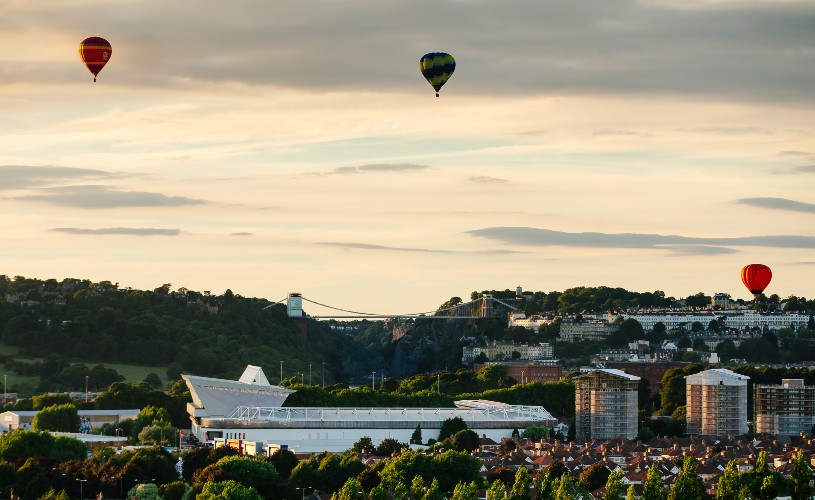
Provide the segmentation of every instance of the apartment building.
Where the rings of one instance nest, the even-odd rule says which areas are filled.
[[[691,435],[699,435],[719,438],[729,436],[741,435],[748,432],[747,411],[747,388],[749,377],[726,369],[717,368],[703,371],[686,377],[686,411],[687,433]]]
[[[815,423],[815,386],[805,386],[803,379],[783,379],[781,385],[754,385],[754,418],[755,432],[762,433],[791,436],[798,435],[802,432],[809,433]]]
[[[515,359],[526,360],[534,360],[551,359],[553,356],[553,348],[551,344],[547,343],[542,343],[530,345],[524,344],[516,344],[512,341],[493,341],[492,343],[482,346],[467,346],[463,347],[462,362],[467,365],[472,364],[479,355],[483,353],[486,357],[488,361],[499,361]],[[514,352],[518,352],[518,358],[513,358]]]
[[[620,325],[616,323],[591,321],[592,322],[568,322],[564,321],[560,326],[560,340],[568,342],[572,342],[582,340],[604,340],[620,330]]]
[[[610,439],[619,437],[634,439],[637,434],[638,389],[641,378],[616,369],[596,369],[574,378],[576,389],[576,438],[581,439]]]

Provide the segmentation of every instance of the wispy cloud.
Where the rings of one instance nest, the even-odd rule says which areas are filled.
[[[467,231],[471,235],[504,243],[528,246],[564,246],[568,247],[666,249],[679,254],[707,255],[729,253],[729,247],[739,247],[748,246],[782,248],[815,248],[815,237],[796,235],[775,235],[728,238],[706,238],[671,235],[628,233],[608,233],[592,232],[572,233],[532,227],[490,227]]]
[[[177,236],[182,232],[178,229],[142,228],[127,228],[123,227],[90,229],[90,228],[69,228],[53,228],[51,231],[77,235],[121,235],[144,236]]]
[[[489,184],[500,184],[506,183],[510,182],[506,179],[488,176],[474,176],[467,179],[471,182]]]
[[[158,193],[135,191],[122,191],[113,189],[107,186],[91,185],[71,186],[39,189],[37,194],[28,195],[17,197],[18,200],[40,202],[66,207],[95,209],[100,208],[143,207],[169,207],[202,204],[206,202],[201,200],[177,196],[169,196]]]
[[[638,136],[651,137],[654,135],[649,133],[628,130],[604,129],[593,131],[593,135],[598,136]]]
[[[518,251],[502,249],[491,249],[471,251],[466,251],[444,250],[419,248],[399,247],[392,247],[380,245],[348,242],[319,242],[318,245],[331,246],[350,249],[356,249],[378,251],[405,252],[432,253],[440,253],[449,254],[453,253],[460,254],[493,254],[498,255],[524,253]]]
[[[783,198],[765,197],[767,198],[745,198],[736,200],[736,203],[763,208],[809,213],[815,214],[815,204],[801,202]]]
[[[783,151],[779,152],[780,157],[781,156],[797,156],[795,157],[804,156],[811,156],[813,153],[801,151]]]
[[[815,173],[815,163],[810,165],[805,165],[796,167],[789,169],[776,169],[772,171],[773,174],[782,175],[787,175],[808,174]]]
[[[695,127],[697,128],[683,129],[680,130],[686,131],[699,132],[703,133],[727,135],[771,135],[774,133],[768,130],[755,127]]]
[[[234,232],[236,233],[231,233],[230,236],[254,236],[254,233],[248,232]]]
[[[31,166],[9,165],[0,165],[0,190],[27,189],[78,181],[103,180],[119,177],[120,175],[101,170],[63,167],[55,166]]]
[[[328,175],[354,175],[372,173],[397,173],[422,171],[432,169],[429,166],[416,164],[366,164],[359,166],[352,166],[338,167],[327,172],[312,172],[305,175],[323,176]]]

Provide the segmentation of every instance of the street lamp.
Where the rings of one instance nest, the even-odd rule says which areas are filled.
[[[85,403],[89,402],[88,401],[88,386],[89,376],[86,375],[85,378],[86,379],[85,390],[86,395],[85,396]]]
[[[79,478],[75,479],[80,482],[80,500],[83,500],[83,483],[88,481],[85,479],[77,479]]]
[[[4,388],[3,401],[3,405],[5,406],[7,402],[7,376],[8,375],[4,374]]]
[[[372,372],[372,391],[375,391],[375,372],[376,371]]]
[[[310,488],[312,487],[308,486],[304,486],[302,487],[298,487],[295,489],[300,490],[301,490],[303,500],[305,499],[305,489]]]
[[[280,382],[282,386],[283,376],[283,362],[281,359],[280,364]]]
[[[324,389],[325,385],[325,362],[322,362],[322,386]]]
[[[309,367],[309,384],[311,387],[312,383],[312,365],[310,362]]]

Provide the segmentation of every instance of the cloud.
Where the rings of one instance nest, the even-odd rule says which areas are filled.
[[[157,193],[134,191],[119,191],[106,186],[90,185],[47,188],[37,191],[41,194],[36,194],[17,197],[18,200],[41,202],[59,206],[78,208],[91,208],[150,207],[169,207],[202,204],[206,202],[202,200],[176,196],[168,196]]]
[[[779,151],[779,156],[808,156],[812,155],[812,153],[801,151],[781,151],[780,153]]]
[[[467,179],[471,182],[489,184],[500,184],[510,182],[506,179],[499,178],[488,176],[474,176]]]
[[[815,237],[795,235],[775,235],[728,238],[705,238],[670,235],[628,233],[607,233],[593,232],[571,233],[540,228],[522,227],[489,227],[468,231],[467,234],[508,244],[531,246],[558,246],[592,248],[618,248],[667,249],[679,254],[707,255],[729,253],[727,247],[744,247],[801,248],[815,248]]]
[[[231,233],[230,236],[254,236],[254,233],[248,232],[234,232],[236,233]]]
[[[736,203],[763,208],[809,213],[815,214],[815,204],[801,202],[783,198],[777,198],[767,197],[765,198],[745,198],[736,200]]]
[[[654,134],[647,133],[628,130],[606,129],[602,129],[593,132],[593,135],[598,136],[633,136],[652,137]]]
[[[786,170],[773,170],[773,174],[784,175],[812,174],[815,174],[815,165],[801,165],[800,167],[796,167]]]
[[[219,0],[198,0],[192,9],[187,2],[140,2],[117,7],[117,15],[106,20],[106,30],[117,35],[113,47],[126,46],[127,58],[114,56],[118,78],[141,87],[230,82],[322,90],[411,91],[427,88],[415,64],[423,52],[444,49],[456,56],[460,68],[443,91],[496,95],[549,94],[626,94],[639,91],[723,96],[727,98],[755,98],[811,101],[813,67],[811,63],[813,3],[804,1],[770,2],[753,1],[698,3],[698,8],[688,9],[678,0],[669,3],[637,0],[541,0],[447,2],[356,0],[328,3],[321,0],[278,2],[244,0],[239,11]],[[47,33],[73,32],[87,21],[84,10],[51,0],[46,8],[34,2],[13,2],[5,13],[8,19],[23,19]],[[18,81],[58,79],[74,67],[35,62],[27,71],[13,71],[15,61],[5,61],[4,76]],[[27,25],[20,23],[21,28],[9,29],[9,36],[18,35]]]
[[[101,228],[97,229],[79,228],[53,228],[51,231],[77,235],[121,235],[144,236],[177,236],[181,233],[179,229],[142,228],[133,228],[118,227],[114,228]]]
[[[731,135],[772,135],[773,133],[767,130],[755,127],[696,127],[698,128],[682,129],[679,130],[712,134]]]
[[[448,254],[452,253],[465,254],[493,254],[498,255],[524,253],[518,251],[502,249],[493,250],[489,249],[488,250],[466,251],[440,250],[417,248],[397,247],[393,247],[361,243],[345,242],[321,242],[317,245],[331,246],[343,248],[379,251],[408,252],[429,253],[443,253]]]
[[[367,164],[359,166],[353,166],[339,167],[324,173],[315,172],[307,174],[320,176],[327,175],[353,175],[369,173],[390,173],[411,172],[429,170],[431,167],[425,165],[411,164]]]
[[[63,167],[55,166],[32,166],[0,165],[0,190],[26,189],[78,181],[99,180],[115,178],[117,174],[101,170]]]

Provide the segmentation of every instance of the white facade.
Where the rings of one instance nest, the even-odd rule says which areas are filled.
[[[806,325],[809,319],[809,315],[796,313],[761,313],[754,311],[746,311],[737,313],[728,312],[680,313],[626,313],[620,314],[608,313],[609,323],[621,315],[625,319],[636,319],[645,330],[652,330],[656,323],[663,323],[668,330],[683,327],[690,331],[693,322],[700,322],[706,330],[712,319],[719,321],[724,318],[723,325],[726,328],[742,330],[746,328],[762,328],[766,327],[773,330],[784,328],[798,328]]]
[[[538,315],[533,315],[528,317],[523,313],[510,313],[508,325],[510,327],[518,326],[538,332],[537,331],[543,326],[551,325],[555,318],[549,319],[546,317]]]
[[[686,377],[686,411],[687,433],[714,437],[737,436],[748,432],[747,405],[747,386],[749,377],[729,370],[720,368],[707,370]]]
[[[282,402],[292,391],[264,384],[255,384],[183,375],[194,401],[188,405],[192,432],[202,443],[212,443],[216,438],[284,445],[298,452],[345,451],[364,436],[370,437],[375,446],[388,437],[407,443],[418,425],[421,429],[423,441],[436,438],[445,419],[460,417],[473,432],[497,440],[511,436],[513,429],[522,430],[529,426],[553,426],[557,421],[543,407],[511,405],[489,401],[457,401],[457,408],[283,408]],[[252,378],[264,381],[263,370],[252,372]],[[266,406],[255,405],[259,399],[273,403]]]

